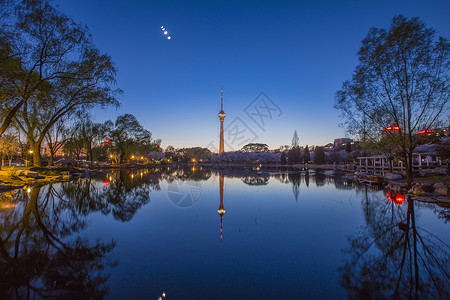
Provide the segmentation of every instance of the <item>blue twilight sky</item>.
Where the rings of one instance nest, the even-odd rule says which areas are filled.
[[[239,148],[242,144],[250,141],[267,143],[271,149],[291,143],[294,130],[298,131],[301,145],[323,145],[345,135],[344,129],[339,128],[339,112],[333,108],[334,95],[344,80],[349,79],[357,63],[357,52],[370,27],[387,28],[395,15],[402,14],[408,17],[420,17],[440,35],[450,39],[450,1],[391,0],[387,1],[184,1],[92,0],[53,0],[62,11],[88,26],[98,48],[111,55],[118,68],[117,83],[125,92],[121,99],[122,107],[118,110],[111,109],[95,112],[96,122],[102,122],[125,113],[134,114],[145,128],[153,132],[153,137],[163,139],[162,148],[171,145],[178,147],[189,146],[218,147],[220,96],[220,85],[224,85],[224,98],[226,151]],[[173,39],[167,40],[161,30],[164,25]]]

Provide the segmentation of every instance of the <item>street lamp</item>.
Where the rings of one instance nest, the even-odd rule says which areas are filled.
[[[25,163],[26,161],[26,168],[28,165],[28,158],[26,157]],[[28,151],[31,156],[33,152],[33,151],[34,150],[30,150]]]

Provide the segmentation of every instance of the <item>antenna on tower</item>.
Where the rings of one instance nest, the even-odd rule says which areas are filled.
[[[221,108],[223,111],[223,85],[221,85]]]

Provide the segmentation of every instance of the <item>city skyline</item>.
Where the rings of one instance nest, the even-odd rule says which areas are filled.
[[[220,87],[223,83],[227,116],[224,127],[236,124],[254,134],[250,138],[254,142],[267,143],[271,149],[290,144],[295,129],[298,133],[301,145],[323,145],[346,135],[339,125],[339,112],[333,108],[334,94],[345,80],[350,79],[357,62],[356,54],[370,27],[387,28],[395,15],[402,14],[408,17],[419,17],[439,35],[449,38],[450,22],[446,14],[450,6],[446,1],[392,3],[384,0],[375,4],[350,1],[336,3],[323,1],[319,3],[231,2],[224,3],[169,1],[143,3],[138,0],[130,3],[81,0],[77,2],[58,0],[54,2],[64,12],[88,27],[98,48],[111,55],[118,68],[117,83],[126,92],[121,98],[122,106],[120,110],[109,109],[94,112],[96,122],[103,122],[125,113],[134,114],[142,125],[153,133],[153,138],[162,138],[162,147],[208,147],[209,143],[219,146],[217,114],[220,98]],[[258,119],[251,110],[261,95],[278,108],[272,118]],[[161,25],[169,31],[171,39],[166,39],[161,31]],[[225,146],[225,151],[237,150],[238,144]]]

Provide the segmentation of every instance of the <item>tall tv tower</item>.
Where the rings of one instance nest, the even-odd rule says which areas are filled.
[[[224,151],[224,138],[223,125],[224,119],[226,116],[226,115],[223,109],[223,85],[221,88],[221,109],[219,113],[218,112],[218,116],[220,120],[220,138],[219,153],[223,153]]]

